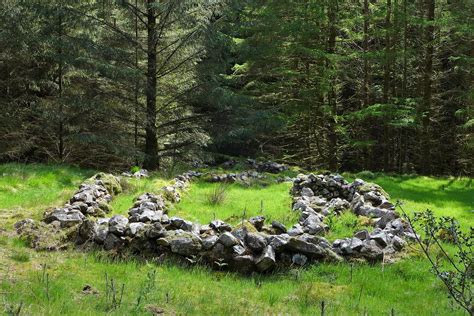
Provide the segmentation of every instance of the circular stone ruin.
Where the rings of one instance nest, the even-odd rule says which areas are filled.
[[[109,203],[113,196],[120,193],[120,180],[113,175],[99,174],[84,183],[65,206],[45,213],[43,222],[37,223],[29,219],[14,224],[18,233],[29,241],[31,246],[40,249],[59,249],[58,245],[73,244],[117,252],[125,252],[139,256],[156,257],[167,255],[206,264],[216,268],[246,272],[267,272],[279,267],[300,266],[322,261],[339,262],[356,258],[372,262],[383,260],[386,255],[392,255],[402,250],[407,240],[415,238],[414,233],[406,222],[400,218],[388,196],[380,186],[359,180],[349,183],[341,175],[298,175],[294,180],[290,192],[293,198],[292,209],[288,212],[299,212],[299,221],[289,229],[277,221],[267,223],[264,216],[253,217],[234,226],[217,219],[204,225],[168,215],[171,204],[180,202],[180,193],[187,188],[193,178],[201,177],[202,173],[190,171],[174,178],[172,185],[163,187],[158,194],[145,193],[137,198],[132,208],[128,209],[128,216],[116,215],[109,218],[105,216],[110,210]],[[344,212],[351,212],[358,216],[364,216],[371,226],[371,231],[366,230],[358,231],[352,236],[330,242],[324,237],[329,228],[324,222],[325,216],[338,216]],[[229,181],[229,177],[211,177],[212,181]]]

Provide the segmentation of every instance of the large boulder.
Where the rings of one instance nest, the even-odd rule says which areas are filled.
[[[119,236],[124,236],[127,229],[127,226],[129,222],[127,218],[121,215],[115,215],[110,219],[109,224],[109,232],[113,233]]]
[[[312,236],[305,234],[300,236],[290,238],[286,246],[290,250],[296,252],[305,254],[313,257],[324,258],[326,252],[323,247],[320,243],[318,239],[312,238]]]
[[[365,240],[363,246],[360,250],[360,254],[365,258],[370,261],[379,261],[383,259],[383,252],[375,240]]]
[[[188,232],[183,233],[178,235],[173,238],[169,241],[170,247],[172,252],[180,255],[187,256],[191,256],[197,254],[202,248],[201,240],[193,234]]]
[[[256,252],[260,252],[265,248],[267,244],[266,240],[264,236],[258,233],[247,233],[245,240],[246,243],[249,248]]]

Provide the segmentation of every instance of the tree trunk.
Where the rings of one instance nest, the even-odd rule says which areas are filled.
[[[156,11],[154,5],[156,0],[147,0],[148,7],[147,10],[147,73],[146,96],[146,125],[145,129],[146,133],[145,140],[145,155],[144,167],[148,169],[153,170],[158,168],[158,149],[157,145],[156,108],[156,102],[157,80],[156,76],[157,66],[157,54],[156,50],[157,40],[156,15]]]
[[[139,151],[138,150],[138,133],[139,107],[138,96],[139,98],[139,84],[138,80],[136,80],[134,90],[135,111],[134,126],[134,142],[135,150]],[[138,43],[138,16],[135,16],[135,41]],[[138,72],[138,45],[137,43],[135,46],[135,68]],[[135,7],[138,7],[138,0],[135,0]]]
[[[403,34],[404,32],[403,39],[403,68],[402,89],[402,97],[405,98],[407,94],[407,57],[408,35],[408,26],[407,5],[407,0],[403,0],[403,27],[404,29]]]
[[[328,95],[328,103],[331,110],[331,116],[329,120],[330,124],[329,123],[330,128],[328,137],[329,143],[329,148],[328,163],[330,171],[336,171],[338,168],[338,138],[336,129],[337,127],[337,97],[335,88],[336,84],[336,79],[334,74],[331,74],[330,82],[331,80],[330,89]],[[332,0],[329,6],[328,11],[329,30],[328,47],[327,52],[331,55],[335,53],[336,47],[336,42],[337,30],[336,26],[337,2],[336,0]],[[328,68],[333,66],[332,61],[328,61]]]
[[[369,43],[368,29],[369,29],[369,0],[364,0],[363,14],[364,18],[364,25],[363,29],[364,29],[363,41],[364,61],[364,70],[363,93],[363,107],[365,108],[369,105],[370,101],[369,92],[369,72],[370,72],[368,59]]]
[[[62,54],[63,56],[62,42],[63,30],[62,7],[60,4],[59,9],[58,25],[59,45],[58,53],[60,59],[58,65],[58,77],[59,99],[58,114],[59,118],[58,131],[58,156],[60,161],[63,162],[64,158],[65,149],[64,132],[64,106],[62,96],[63,98],[63,67]]]
[[[391,0],[387,0],[387,9],[385,21],[385,47],[384,74],[383,97],[383,103],[388,104],[390,86],[391,66],[391,21],[392,7]]]
[[[423,95],[422,106],[420,115],[421,115],[422,130],[421,145],[422,150],[420,160],[421,171],[426,174],[431,173],[431,158],[430,137],[429,133],[431,113],[432,103],[432,81],[433,65],[434,43],[433,45],[434,37],[434,27],[433,23],[435,18],[435,0],[425,0],[426,8],[426,17],[428,24],[425,28],[425,59],[423,77]]]

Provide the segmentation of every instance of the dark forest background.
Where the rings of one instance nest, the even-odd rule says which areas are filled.
[[[103,169],[122,168],[137,164],[150,169],[168,168],[180,162],[207,161],[220,155],[272,159],[309,168],[324,168],[334,170],[367,170],[406,173],[472,175],[474,155],[473,120],[474,2],[469,0],[191,0],[53,1],[3,0],[0,5],[0,161],[63,162]]]

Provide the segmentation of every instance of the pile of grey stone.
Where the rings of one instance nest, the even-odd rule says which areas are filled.
[[[247,162],[250,167],[258,171],[258,172],[279,173],[288,170],[288,166],[278,163],[271,161],[261,162],[257,162],[257,161],[252,159],[248,159]]]
[[[101,201],[109,202],[112,196],[106,185],[102,186],[99,178],[94,183],[82,186],[71,200],[70,209],[79,211],[78,219],[74,223],[77,227],[75,242],[81,245],[87,245],[120,252],[125,251],[138,255],[158,257],[166,254],[195,263],[202,262],[219,269],[231,269],[247,273],[255,271],[262,272],[270,271],[280,266],[302,266],[315,262],[323,261],[338,262],[348,259],[356,258],[372,261],[382,260],[385,256],[402,250],[406,243],[406,239],[413,238],[414,233],[395,211],[386,194],[379,186],[359,180],[349,183],[338,175],[299,175],[294,181],[291,191],[293,198],[293,210],[301,215],[298,222],[289,229],[278,221],[266,222],[265,216],[255,216],[234,226],[217,219],[205,225],[168,215],[170,204],[179,202],[182,193],[193,179],[203,174],[196,172],[188,172],[175,178],[172,185],[166,186],[157,194],[145,193],[138,197],[133,205],[128,211],[128,216],[116,215],[110,218],[91,216],[93,212],[88,211],[89,207],[98,206]],[[338,216],[344,212],[352,212],[357,215],[368,217],[373,225],[372,231],[365,230],[356,232],[352,237],[337,240],[331,243],[324,236],[329,228],[324,219],[328,216]],[[72,225],[72,220],[48,214],[44,220],[63,223],[67,226]]]
[[[122,176],[127,177],[141,178],[145,178],[149,177],[149,173],[148,170],[144,169],[141,169],[137,171],[132,173],[133,172],[127,171],[122,173]]]
[[[299,222],[290,229],[291,234],[304,232],[320,234],[329,229],[324,222],[324,217],[332,215],[339,215],[344,212],[352,212],[357,215],[367,217],[374,227],[372,231],[365,230],[356,232],[353,237],[335,240],[333,244],[333,250],[338,254],[345,257],[353,257],[364,258],[370,261],[383,259],[385,255],[393,254],[403,249],[407,239],[411,240],[416,238],[415,234],[409,225],[399,215],[395,210],[395,206],[389,201],[389,196],[380,186],[357,179],[349,184],[341,175],[299,175],[295,180],[291,191],[294,197],[293,210],[302,212]]]
[[[218,183],[216,182],[227,183],[233,183],[238,182],[245,183],[251,180],[265,179],[264,175],[256,171],[246,171],[244,172],[239,173],[217,174],[211,175],[209,182]]]
[[[45,213],[43,221],[47,224],[55,222],[62,228],[70,227],[82,223],[87,216],[102,217],[109,213],[111,209],[109,203],[112,199],[112,194],[121,192],[119,179],[112,175],[100,173],[89,179],[85,183],[81,184],[78,191],[76,191],[68,203],[61,208],[57,208],[51,211]]]

